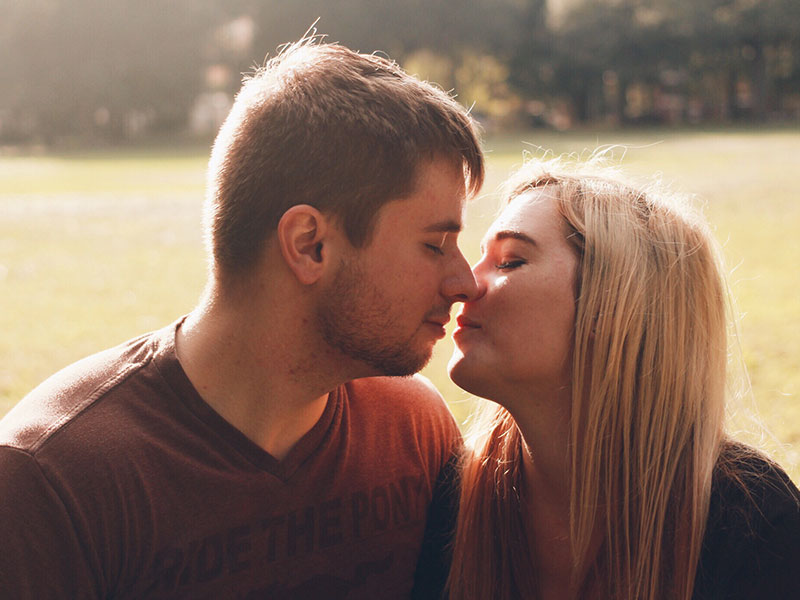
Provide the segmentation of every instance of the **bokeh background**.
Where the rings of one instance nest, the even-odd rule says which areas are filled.
[[[797,120],[800,115],[800,2],[791,0],[304,0],[1,0],[0,9],[0,142],[54,145],[129,141],[152,136],[213,135],[239,86],[241,74],[259,64],[282,43],[299,38],[313,23],[331,40],[364,52],[385,52],[410,70],[451,90],[482,119],[489,132],[535,126],[568,129],[577,125],[698,124]]]
[[[244,75],[275,54],[281,44],[298,39],[316,23],[317,32],[360,51],[385,53],[415,74],[452,92],[482,122],[488,159],[488,179],[481,196],[470,204],[461,247],[472,262],[478,259],[478,243],[498,207],[497,186],[522,161],[523,153],[586,153],[601,145],[617,145],[613,153],[626,169],[642,176],[659,176],[703,205],[726,255],[741,320],[731,362],[741,355],[752,383],[751,391],[733,404],[731,427],[738,435],[769,450],[800,482],[800,237],[800,206],[795,178],[800,168],[800,2],[793,0],[326,0],[0,0],[0,416],[47,375],[83,356],[167,323],[192,309],[206,277],[200,227],[205,167],[211,142]],[[453,345],[444,340],[424,372],[439,386],[460,422],[465,420],[474,401],[449,382],[444,371]]]

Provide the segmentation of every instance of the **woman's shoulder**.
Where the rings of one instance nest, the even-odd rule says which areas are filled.
[[[714,469],[711,495],[710,516],[727,521],[729,519],[744,519],[742,524],[751,526],[768,525],[777,519],[786,518],[800,519],[800,491],[781,467],[760,451],[741,443],[731,441],[724,444]]]
[[[727,442],[722,449],[714,471],[707,524],[698,574],[697,588],[696,599],[715,597],[758,599],[800,597],[800,491],[780,466],[755,449],[740,443]]]

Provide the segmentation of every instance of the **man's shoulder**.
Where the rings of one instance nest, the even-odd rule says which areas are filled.
[[[402,401],[404,409],[415,408],[438,411],[448,409],[442,395],[428,378],[420,374],[415,374],[407,377],[375,377],[353,380],[348,385],[351,397],[368,399],[375,398],[381,398]]]
[[[22,399],[0,422],[0,446],[7,446],[34,453],[52,436],[67,426],[86,412],[96,403],[106,397],[149,362],[153,355],[155,333],[149,333],[82,359],[66,367],[48,378]]]
[[[429,380],[423,376],[418,374],[410,377],[379,377],[354,380],[346,385],[350,413],[360,423],[370,423],[372,428],[377,428],[379,436],[385,437],[390,434],[429,440],[446,440],[448,447],[460,439],[459,429],[455,419],[443,397]]]

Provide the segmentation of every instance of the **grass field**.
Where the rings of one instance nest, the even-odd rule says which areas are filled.
[[[85,355],[165,324],[193,308],[206,274],[199,224],[207,149],[160,151],[121,151],[64,156],[0,157],[0,358],[0,415],[5,414],[24,394],[52,372]],[[748,442],[760,441],[800,481],[800,300],[800,199],[792,181],[800,165],[800,130],[697,132],[652,131],[585,133],[526,132],[488,139],[488,179],[481,197],[471,203],[461,246],[470,261],[478,259],[478,242],[498,208],[497,186],[522,158],[522,150],[540,147],[559,153],[588,151],[601,144],[625,145],[623,165],[635,174],[659,173],[676,188],[697,194],[707,202],[707,210],[731,267],[731,286],[742,315],[740,343],[754,391],[738,407],[734,426]],[[439,386],[459,419],[465,418],[473,401],[446,379],[445,368],[452,346],[447,339],[439,345],[425,373]]]

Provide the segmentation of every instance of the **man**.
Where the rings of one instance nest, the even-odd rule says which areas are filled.
[[[458,441],[457,427],[438,393],[421,378],[377,377],[414,374],[426,363],[448,320],[451,304],[474,296],[477,286],[457,244],[465,196],[480,189],[484,165],[473,123],[465,111],[446,94],[403,73],[395,64],[340,47],[304,40],[289,47],[245,83],[215,143],[210,161],[205,225],[210,258],[209,281],[199,306],[183,320],[72,365],[35,389],[0,423],[0,597],[17,598],[399,598],[410,596],[421,551],[415,593],[423,597],[440,583],[435,552],[424,541],[428,513]]]

